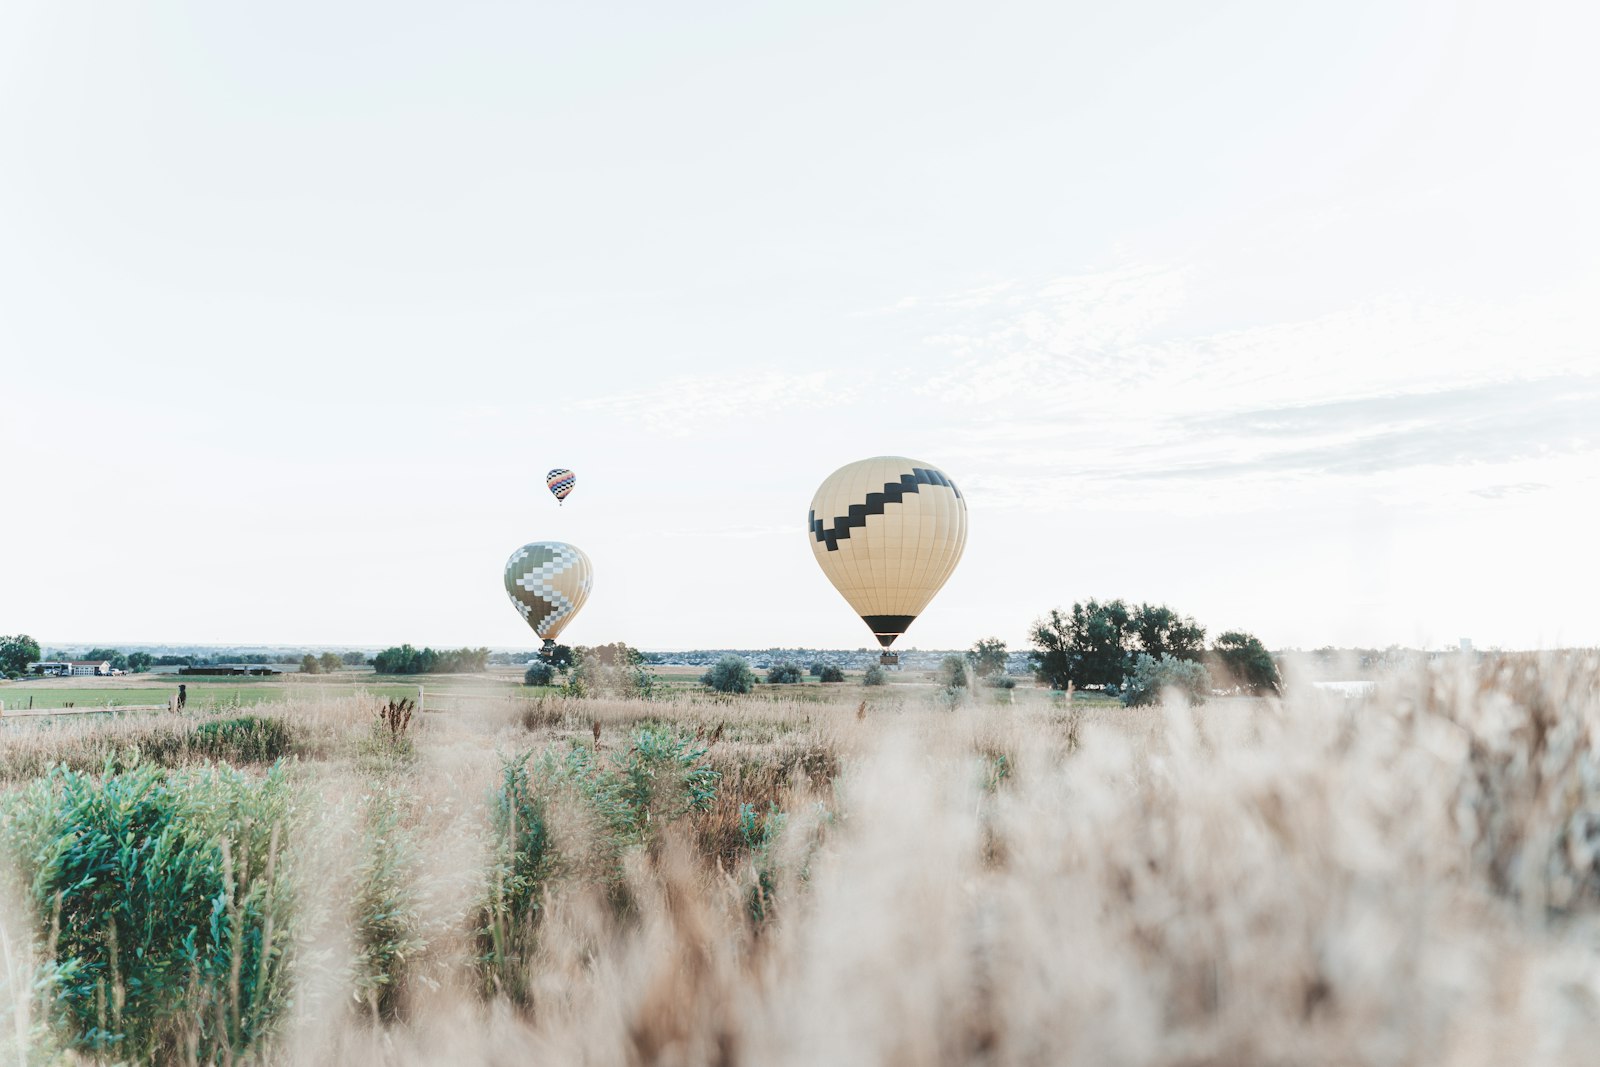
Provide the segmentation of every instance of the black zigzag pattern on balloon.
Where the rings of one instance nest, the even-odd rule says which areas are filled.
[[[847,515],[834,517],[831,528],[817,517],[814,509],[809,513],[808,526],[816,541],[826,544],[828,551],[838,551],[838,540],[849,539],[851,528],[864,528],[868,516],[883,515],[888,504],[900,504],[905,495],[919,492],[922,484],[949,488],[960,500],[961,492],[941,471],[914,467],[912,473],[903,475],[896,481],[885,484],[882,492],[868,492],[864,504],[850,504]]]

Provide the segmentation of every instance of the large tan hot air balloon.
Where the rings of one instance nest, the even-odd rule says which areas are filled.
[[[966,502],[952,481],[935,466],[903,457],[887,456],[861,460],[840,468],[825,480],[814,495],[808,520],[808,535],[815,557],[826,575],[886,649],[908,628],[950,576],[963,552],[967,529]]]
[[[562,542],[546,541],[527,544],[511,555],[504,569],[505,588],[514,605],[533,631],[543,640],[546,652],[554,647],[555,640],[584,604],[592,587],[593,573],[590,560],[579,548]]]

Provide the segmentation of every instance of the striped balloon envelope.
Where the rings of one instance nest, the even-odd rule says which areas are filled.
[[[571,493],[575,485],[575,474],[569,470],[561,469],[553,469],[547,475],[546,481],[547,487],[560,503]]]
[[[830,475],[816,491],[808,518],[808,541],[823,572],[886,649],[909,627],[951,575],[963,552],[967,533],[967,507],[961,493],[944,472],[922,461],[884,455],[851,463]]]

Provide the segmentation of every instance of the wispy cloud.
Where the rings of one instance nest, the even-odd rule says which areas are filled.
[[[825,370],[793,375],[770,370],[741,375],[689,376],[674,378],[644,389],[588,399],[576,404],[579,409],[630,421],[655,432],[678,437],[690,437],[711,428],[756,418],[763,414],[792,409],[840,406],[855,402],[863,379]]]

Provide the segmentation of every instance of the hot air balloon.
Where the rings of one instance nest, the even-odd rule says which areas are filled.
[[[886,456],[861,460],[842,467],[825,480],[815,494],[808,519],[808,536],[815,556],[824,573],[887,649],[919,616],[953,571],[966,544],[967,504],[953,482],[936,466],[903,457]],[[885,662],[896,662],[894,655],[885,653]]]
[[[542,655],[548,655],[555,645],[555,640],[584,604],[592,587],[592,565],[587,555],[573,545],[555,541],[541,541],[525,545],[512,554],[505,566],[504,575],[505,588],[514,605],[536,635],[543,639]]]
[[[547,487],[556,498],[559,505],[571,493],[575,485],[575,474],[569,470],[561,469],[554,469],[548,472],[546,480]]]

